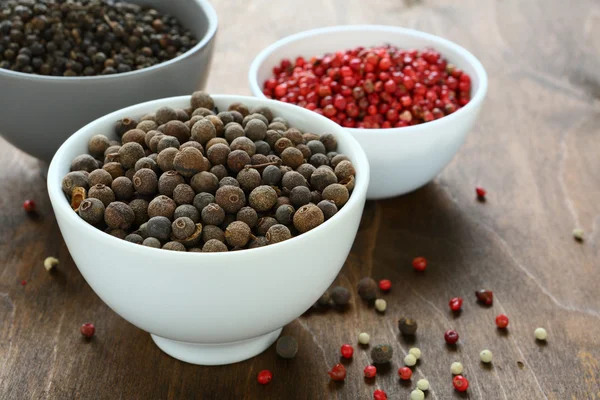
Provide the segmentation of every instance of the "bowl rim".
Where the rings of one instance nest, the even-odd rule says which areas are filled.
[[[266,246],[238,251],[218,252],[213,253],[168,251],[161,248],[154,248],[132,243],[113,236],[83,221],[72,209],[62,190],[61,184],[63,177],[58,165],[61,159],[65,157],[65,153],[98,125],[104,125],[117,120],[127,113],[140,113],[139,109],[150,107],[156,108],[184,100],[189,101],[190,95],[172,97],[159,99],[141,103],[114,111],[89,123],[70,136],[60,147],[55,154],[48,168],[47,181],[47,188],[57,222],[63,214],[77,229],[81,229],[95,241],[100,242],[106,241],[115,249],[119,251],[132,252],[136,253],[149,251],[148,255],[168,254],[169,257],[198,257],[205,259],[212,257],[229,257],[234,258],[246,254],[259,255],[272,250],[275,245],[278,250],[285,250],[283,246],[287,246],[291,249],[301,241],[311,240],[315,233],[327,228],[328,222],[332,220],[339,221],[343,218],[349,218],[354,208],[359,207],[366,197],[369,181],[370,168],[366,154],[356,139],[341,127],[325,117],[295,105],[249,96],[243,96],[224,94],[210,94],[214,99],[232,103],[238,101],[246,101],[259,102],[267,106],[290,108],[294,111],[304,115],[304,119],[315,118],[324,125],[323,133],[333,133],[337,137],[343,137],[345,142],[352,147],[356,154],[352,160],[357,170],[362,175],[356,182],[355,187],[346,204],[331,218],[310,231],[285,241]],[[360,207],[361,214],[364,208]]]
[[[108,75],[80,76],[71,77],[59,76],[51,76],[20,72],[6,69],[0,68],[0,76],[4,75],[11,78],[24,79],[38,81],[53,81],[74,82],[83,81],[88,82],[105,80],[110,79],[114,80],[122,78],[125,79],[129,77],[142,74],[147,73],[170,66],[170,65],[186,59],[199,51],[212,41],[216,33],[218,25],[218,17],[216,11],[212,5],[208,0],[193,0],[206,15],[208,22],[208,26],[205,34],[201,40],[193,47],[184,53],[176,57],[149,67],[138,70]]]
[[[488,85],[488,79],[486,71],[480,61],[469,51],[456,43],[442,37],[425,32],[413,29],[387,25],[344,25],[320,28],[299,32],[283,38],[266,47],[255,57],[250,66],[248,76],[250,88],[254,96],[266,99],[258,82],[258,71],[268,57],[280,49],[300,39],[313,38],[335,32],[359,31],[370,32],[391,32],[411,37],[418,37],[442,44],[460,54],[474,69],[479,81],[479,85],[476,92],[467,105],[453,113],[442,118],[425,123],[406,127],[380,128],[374,129],[342,127],[354,135],[371,134],[376,133],[391,134],[398,133],[399,129],[404,134],[418,133],[422,134],[428,131],[435,131],[441,124],[450,123],[464,114],[477,108],[486,96]]]

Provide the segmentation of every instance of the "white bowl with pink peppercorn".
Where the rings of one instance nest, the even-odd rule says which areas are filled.
[[[270,97],[300,105],[324,114],[345,127],[361,145],[367,154],[372,171],[367,198],[373,200],[392,197],[408,193],[430,182],[455,156],[478,117],[488,87],[487,74],[478,59],[461,46],[440,37],[414,30],[391,26],[366,25],[362,26],[337,26],[301,32],[282,39],[269,46],[256,56],[249,70],[249,83],[253,95],[261,98]],[[371,52],[376,56],[367,61],[368,51],[363,54],[359,51],[348,54],[345,63],[343,52],[336,59],[336,52],[364,48],[380,47],[391,45],[387,53]],[[431,63],[441,65],[443,69],[427,82],[429,75],[420,75],[420,68],[430,68]],[[373,85],[367,92],[364,82],[366,77],[361,71],[374,73],[369,80]],[[315,78],[302,79],[309,68]],[[461,102],[461,89],[471,97]],[[290,72],[281,74],[281,81],[273,74],[282,72],[281,67]],[[443,73],[453,72],[450,85]],[[332,77],[333,84],[321,81],[321,77]],[[421,51],[426,49],[436,50],[423,57]],[[360,104],[363,97],[363,107],[353,108],[350,103]],[[448,91],[455,91],[454,102],[449,98]],[[293,78],[294,66],[302,66]],[[423,100],[420,110],[412,108]],[[447,68],[440,59],[445,59],[451,67]],[[372,60],[375,68],[365,67]],[[359,87],[358,92],[344,88]],[[327,61],[323,58],[326,54],[332,55]],[[409,65],[412,72],[403,70]],[[429,89],[436,93],[429,97]],[[383,80],[379,72],[385,72]],[[447,86],[443,93],[442,84]],[[452,103],[446,110],[446,103]]]
[[[63,190],[63,177],[70,172],[73,158],[87,153],[89,139],[101,133],[112,139],[116,138],[115,123],[125,118],[139,118],[164,106],[181,109],[190,107],[190,96],[175,97],[144,103],[116,111],[92,122],[73,134],[57,151],[49,167],[48,178],[49,195],[63,238],[76,265],[93,290],[113,310],[132,324],[150,333],[158,347],[176,359],[199,365],[219,365],[237,362],[253,357],[268,348],[280,335],[282,328],[310,308],[335,279],[350,252],[360,221],[366,197],[369,177],[369,165],[366,155],[356,140],[345,130],[330,120],[300,107],[270,100],[228,95],[213,95],[216,109],[225,110],[234,102],[242,102],[252,109],[259,106],[269,107],[274,116],[283,118],[293,127],[320,135],[329,132],[337,141],[337,149],[350,159],[356,170],[353,190],[348,200],[337,213],[313,229],[284,241],[261,247],[220,253],[173,251],[131,243],[113,236],[84,221],[72,208]]]

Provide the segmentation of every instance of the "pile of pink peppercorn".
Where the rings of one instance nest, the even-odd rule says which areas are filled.
[[[274,68],[272,77],[264,81],[263,94],[269,98],[298,105],[323,115],[344,127],[355,128],[387,128],[411,126],[441,118],[454,112],[467,104],[471,98],[471,79],[469,75],[449,62],[435,49],[407,50],[388,45],[368,48],[361,47],[306,59],[299,56],[294,62],[285,58]]]

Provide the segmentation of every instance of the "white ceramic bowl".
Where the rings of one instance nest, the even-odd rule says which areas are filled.
[[[10,142],[22,150],[49,163],[57,149],[71,134],[93,120],[121,108],[142,102],[167,97],[184,95],[204,87],[208,74],[218,22],[216,12],[207,0],[166,1],[156,0],[129,0],[134,3],[147,5],[175,16],[198,37],[198,44],[182,55],[166,62],[141,70],[126,73],[103,76],[81,77],[57,77],[28,74],[0,69],[0,133]]]
[[[454,43],[440,37],[414,30],[390,26],[365,25],[367,26],[342,26],[318,29],[299,33],[280,40],[263,50],[254,60],[249,71],[249,83],[253,95],[264,99],[262,90],[264,82],[271,76],[273,67],[284,58],[294,59],[299,56],[308,57],[362,46],[370,46],[390,44],[405,48],[418,48],[433,47],[452,63],[467,72],[472,77],[472,99],[466,106],[451,115],[428,123],[402,128],[380,129],[347,129],[361,145],[367,154],[372,171],[367,198],[372,200],[393,197],[410,192],[428,183],[449,163],[464,141],[466,135],[471,129],[480,111],[487,89],[487,75],[482,65],[471,53]]]
[[[114,122],[125,117],[139,117],[162,106],[189,107],[189,96],[169,98],[145,103],[120,110],[92,122],[74,134],[60,147],[51,163],[48,174],[48,192],[61,232],[73,259],[86,280],[103,301],[126,320],[151,334],[154,341],[164,351],[175,358],[191,363],[209,365],[233,363],[249,358],[263,351],[275,341],[284,326],[305,312],[330,285],[343,265],[354,241],[364,206],[369,176],[369,166],[366,156],[358,143],[342,128],[326,118],[299,107],[279,102],[249,97],[215,95],[215,106],[225,110],[233,101],[241,101],[250,106],[265,105],[303,131],[334,134],[338,141],[338,149],[351,159],[357,171],[355,188],[346,205],[332,218],[313,230],[282,243],[255,249],[224,253],[197,253],[175,252],[136,245],[111,236],[84,222],[71,208],[61,189],[62,178],[69,171],[71,159],[86,152],[89,138],[97,134],[113,135]]]

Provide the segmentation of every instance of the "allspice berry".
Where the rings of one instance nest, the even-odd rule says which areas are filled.
[[[239,137],[243,137],[245,135],[244,130],[240,124],[236,123],[231,123],[226,126],[225,125],[224,133],[224,137],[227,143],[231,143],[234,140]]]
[[[326,221],[327,220],[331,218],[331,217],[337,213],[338,209],[336,205],[333,201],[327,200],[323,200],[316,204],[320,208],[324,215]]]
[[[172,198],[178,206],[185,204],[192,204],[196,194],[192,187],[186,184],[179,184],[174,189]]]
[[[125,169],[129,169],[134,167],[136,162],[141,158],[145,156],[144,148],[138,143],[134,142],[130,142],[125,144],[121,146],[118,152],[118,160]]]
[[[326,149],[327,152],[335,151],[337,147],[337,141],[333,135],[331,134],[324,134],[320,136],[320,140],[324,145]]]
[[[242,150],[234,150],[229,153],[227,161],[227,165],[230,170],[236,173],[240,171],[247,165],[251,164],[251,159],[249,154]]]
[[[207,157],[213,165],[226,165],[228,157],[231,150],[229,146],[225,144],[221,143],[216,143],[207,150]]]
[[[253,141],[246,137],[239,137],[235,139],[230,143],[230,148],[232,151],[239,150],[243,150],[251,157],[256,153],[256,147]]]
[[[200,220],[200,211],[190,204],[182,204],[176,208],[173,218],[176,219],[180,217],[186,217],[190,218],[193,222],[197,224]]]
[[[369,277],[365,277],[358,282],[357,289],[359,295],[363,300],[370,301],[376,299],[377,295],[377,288],[378,288],[377,284],[373,279]]]
[[[128,131],[135,128],[138,122],[136,120],[126,117],[116,122],[115,128],[115,133],[120,137],[121,137]]]
[[[324,165],[329,167],[329,160],[327,156],[323,154],[319,153],[315,154],[314,154],[310,157],[309,162],[311,164],[317,168]]]
[[[131,142],[135,142],[143,146],[145,146],[145,138],[146,132],[143,131],[138,129],[133,129],[128,131],[123,135],[122,140],[122,144],[128,143]]]
[[[228,213],[233,214],[238,212],[242,207],[246,205],[246,197],[242,189],[234,186],[228,185],[219,188],[216,192],[215,199],[218,204]]]
[[[156,174],[152,169],[142,168],[135,173],[133,179],[133,186],[136,192],[141,195],[153,195],[157,192],[158,188],[158,179]]]
[[[162,195],[156,197],[149,203],[148,210],[148,214],[150,218],[157,216],[163,216],[169,219],[172,219],[175,210],[177,206],[175,202],[170,198],[166,196]]]
[[[166,172],[161,175],[158,181],[158,192],[162,195],[166,196],[171,197],[173,196],[173,192],[176,186],[185,182],[184,178],[176,171],[171,170]]]
[[[186,251],[185,247],[183,244],[176,241],[172,241],[163,245],[162,249],[174,251]]]
[[[165,149],[171,147],[178,149],[180,148],[180,143],[179,141],[176,137],[164,135],[160,137],[158,144],[156,148],[157,153],[161,152]]]
[[[265,138],[267,130],[267,126],[262,120],[258,119],[252,119],[245,125],[244,130],[245,134],[247,138],[253,141],[263,140]]]
[[[261,185],[261,181],[262,179],[260,173],[256,169],[252,168],[243,168],[238,174],[236,178],[239,183],[240,187],[246,192],[250,192],[256,188]]]
[[[338,179],[338,181],[341,181],[347,178],[356,174],[356,172],[353,165],[350,161],[346,160],[342,160],[341,162],[334,167],[334,171]]]
[[[225,238],[228,244],[233,247],[242,247],[246,245],[250,239],[251,231],[250,227],[245,223],[241,221],[235,221],[228,225],[225,231]]]
[[[218,116],[214,115],[209,115],[205,117],[205,118],[211,122],[214,126],[216,130],[217,136],[222,136],[222,135],[224,131],[224,124],[223,122]]]
[[[282,173],[278,166],[273,165],[269,165],[263,170],[262,175],[262,184],[265,185],[274,186],[279,185],[282,177]]]
[[[292,236],[290,230],[284,225],[280,224],[276,224],[269,228],[265,236],[267,240],[268,240],[270,244],[278,243],[290,239]]]
[[[191,236],[196,230],[196,225],[190,218],[184,217],[180,217],[175,220],[172,224],[172,235],[177,239],[182,240],[187,238]]]
[[[314,166],[308,163],[303,163],[295,170],[299,173],[309,182],[312,175],[316,169]]]
[[[103,169],[109,173],[113,179],[115,179],[120,176],[124,176],[125,172],[125,171],[123,167],[120,163],[116,162],[108,162],[110,163],[105,163],[102,168]]]
[[[308,186],[306,179],[299,173],[295,171],[289,171],[284,174],[282,178],[282,187],[290,191],[295,187],[300,186]]]
[[[304,163],[304,156],[301,151],[294,147],[286,147],[281,154],[281,157],[283,164],[295,169]]]
[[[111,188],[117,200],[121,200],[126,201],[132,198],[134,194],[134,187],[132,182],[129,178],[125,177],[119,177],[114,179],[111,185]]]
[[[216,128],[209,120],[205,118],[200,120],[193,125],[191,129],[191,139],[204,145],[210,140],[217,136]]]
[[[258,235],[262,236],[266,235],[268,229],[274,225],[278,224],[278,222],[275,218],[271,217],[263,217],[258,220],[257,225],[256,231]]]
[[[97,184],[103,184],[109,187],[112,183],[113,179],[109,172],[103,169],[96,169],[89,174],[89,177],[85,178],[89,181],[89,186],[93,186]],[[80,174],[80,172],[71,172],[64,177],[66,178],[71,174]],[[84,182],[79,182],[80,184],[76,185],[77,186],[83,187],[87,189],[87,187],[81,184]],[[65,181],[63,178],[63,191],[65,191]]]
[[[296,355],[298,351],[298,342],[294,337],[290,336],[282,336],[277,340],[276,345],[276,353],[281,357],[285,359],[293,359]]]
[[[191,107],[194,109],[201,108],[205,108],[211,110],[214,108],[214,101],[211,96],[207,92],[203,91],[197,91],[192,94],[191,99]]]
[[[398,322],[398,326],[400,331],[402,335],[411,336],[416,334],[417,328],[418,326],[417,321],[411,318],[407,318],[403,317]]]
[[[213,225],[217,226],[223,223],[225,216],[225,211],[222,207],[215,203],[211,203],[202,209],[201,214],[202,222],[206,225]]]
[[[289,198],[293,206],[297,208],[307,204],[311,201],[311,190],[304,186],[298,186],[293,188],[290,193]]]
[[[215,196],[209,193],[198,193],[194,198],[193,203],[194,207],[198,209],[200,211],[209,204],[211,203],[215,203]]]
[[[301,131],[296,128],[289,128],[288,130],[284,132],[283,136],[288,139],[291,140],[294,145],[298,145],[304,143],[304,139]]]
[[[199,172],[204,171],[208,169],[208,165],[205,165],[204,158],[199,150],[189,147],[179,151],[175,156],[173,162],[174,169],[179,172],[182,176],[187,177],[191,177]]]
[[[225,236],[223,230],[217,226],[211,225],[205,225],[203,228],[202,235],[202,239],[205,243],[212,239],[215,239],[220,241],[224,243],[225,241]]]
[[[345,155],[341,154],[337,154],[332,158],[331,159],[330,164],[334,169],[343,161],[350,161],[348,157]]]
[[[130,228],[135,220],[135,216],[133,211],[127,204],[118,201],[114,201],[109,204],[105,209],[104,216],[104,220],[107,226],[111,228],[116,228],[126,230]]]
[[[149,219],[147,223],[147,228],[146,228],[148,236],[158,239],[162,241],[166,241],[170,239],[172,230],[172,226],[171,221],[167,218],[163,216],[156,216]]]
[[[227,252],[228,250],[227,246],[222,242],[218,240],[214,239],[211,239],[206,242],[202,248],[203,253],[204,252]]]
[[[263,247],[269,244],[267,240],[264,236],[258,236],[253,239],[251,239],[248,245],[248,249]]]
[[[341,207],[348,201],[349,197],[349,193],[346,187],[338,183],[334,183],[327,186],[322,192],[322,197],[326,200],[334,201],[333,202]]]
[[[187,142],[190,138],[191,134],[190,130],[185,123],[178,120],[173,120],[166,123],[163,128],[162,131],[165,135],[173,137],[177,139],[179,143],[183,143]]]
[[[155,121],[159,126],[165,124],[170,121],[173,120],[177,120],[177,114],[176,110],[170,107],[165,106],[158,109],[155,113]]]
[[[312,140],[308,142],[307,141],[307,146],[310,150],[312,155],[317,154],[326,154],[326,150],[324,144],[318,140]]]
[[[148,213],[148,208],[149,202],[143,199],[135,199],[131,201],[130,200],[129,205],[133,211],[135,216],[134,224],[138,226],[148,221],[149,218]]]
[[[247,224],[250,228],[254,228],[258,221],[258,215],[255,209],[251,207],[245,206],[238,211],[236,215],[236,220],[241,221]]]
[[[304,233],[315,228],[324,222],[324,217],[323,213],[316,205],[312,204],[308,204],[299,208],[294,215],[293,222],[294,226],[300,233]]]
[[[147,239],[146,237],[142,243],[143,246],[155,248],[161,248],[161,244],[159,240],[156,238],[152,237],[148,237]]]
[[[88,191],[90,185],[89,181],[91,176],[94,171],[88,175],[80,171],[73,171],[66,174],[62,181],[62,190],[67,196],[71,196],[72,192],[75,187],[81,187]],[[99,171],[107,172],[103,170],[95,170]],[[110,180],[112,183],[112,176]]]
[[[101,159],[104,155],[105,150],[110,146],[110,142],[108,138],[104,135],[94,135],[88,142],[88,151],[93,157]]]
[[[249,198],[249,205],[259,212],[265,212],[271,209],[276,203],[278,196],[276,191],[272,187],[265,185],[261,185],[256,188],[250,193]]]
[[[98,168],[98,163],[91,155],[87,154],[82,155],[78,156],[72,161],[71,166],[71,171],[85,171],[90,172]]]
[[[275,217],[279,223],[284,225],[289,226],[293,224],[293,217],[295,212],[295,208],[288,204],[284,204],[277,207]]]
[[[236,111],[240,113],[243,117],[247,116],[249,113],[248,107],[242,103],[238,102],[234,102],[229,106],[228,111]]]
[[[177,155],[180,152],[177,148],[170,147],[163,150],[158,153],[157,163],[162,171],[166,172],[175,169],[174,164],[174,160]]]
[[[105,207],[103,203],[98,199],[94,198],[87,198],[81,202],[78,211],[79,216],[84,220],[89,223],[93,225],[100,223],[104,220]]]
[[[110,187],[108,187],[102,184],[98,184],[91,187],[88,192],[88,198],[95,198],[101,201],[106,208],[111,202],[115,201],[115,195]]]
[[[335,286],[331,291],[331,298],[335,305],[340,306],[344,306],[348,304],[350,300],[351,296],[350,291],[344,287],[340,286]]]
[[[205,192],[209,193],[214,194],[219,187],[219,182],[217,177],[213,174],[209,172],[203,171],[196,174],[192,177],[190,181],[190,185],[196,193],[200,193]]]
[[[128,235],[123,239],[126,241],[136,244],[142,244],[144,239],[139,235],[134,233]]]
[[[338,182],[335,173],[331,170],[327,168],[317,168],[311,176],[310,182],[312,187],[317,190],[322,192],[326,187],[330,185]]]

